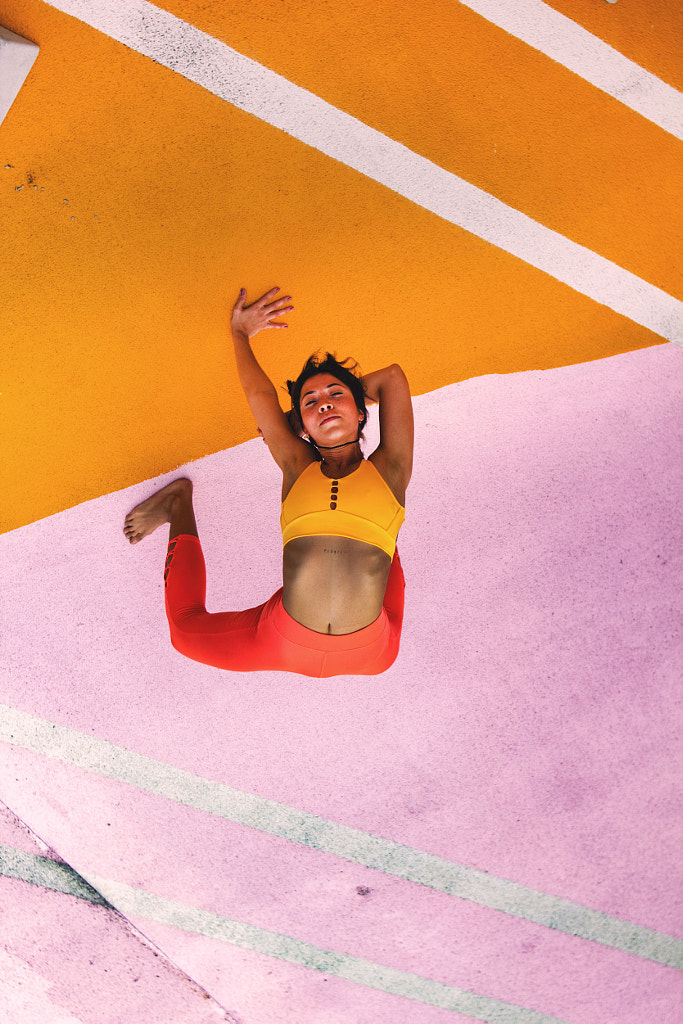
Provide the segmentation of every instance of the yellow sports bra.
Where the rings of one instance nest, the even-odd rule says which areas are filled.
[[[333,480],[324,476],[320,462],[313,462],[301,473],[282,504],[281,523],[284,545],[295,538],[314,536],[338,536],[362,541],[383,549],[390,557],[394,554],[398,532],[405,518],[405,511],[371,461],[363,460],[357,469],[348,476]]]

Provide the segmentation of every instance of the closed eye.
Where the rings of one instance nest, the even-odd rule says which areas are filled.
[[[315,399],[311,399],[306,401],[303,403],[305,408],[311,407],[317,404]],[[339,398],[344,397],[344,392],[333,392],[335,393],[330,393],[330,397],[335,398]]]

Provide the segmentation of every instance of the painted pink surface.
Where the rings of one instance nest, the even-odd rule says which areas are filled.
[[[10,790],[18,798],[31,787],[36,791],[28,812],[39,816],[71,863],[87,864],[90,872],[267,929],[290,935],[323,948],[342,952],[547,1013],[576,1024],[642,1024],[661,996],[664,1012],[674,992],[683,993],[683,983],[677,971],[489,909],[203,813],[23,751],[17,751],[5,761],[16,781]],[[184,960],[186,936],[165,926],[135,918],[136,925],[227,1007],[240,1008],[225,984],[217,990],[209,972]],[[276,976],[291,973],[315,993],[322,983],[313,971],[269,963]],[[241,962],[245,952],[223,946],[226,967]],[[66,802],[70,805],[68,821],[58,808]],[[259,964],[264,958],[255,953],[246,958]],[[370,890],[365,896],[357,894],[358,887]],[[248,984],[259,987],[255,973]],[[69,797],[78,791],[78,805]]]
[[[429,1024],[481,1024],[474,1018],[356,985],[342,979],[272,959],[251,951],[225,947],[222,943],[176,931],[158,924],[154,929],[161,942],[176,950],[185,963],[192,966],[195,977],[205,977],[216,995],[228,1008],[235,1008],[244,1024],[282,1024],[289,1021],[295,1011],[297,1023],[302,1020],[307,1024]]]
[[[138,1024],[212,1024],[225,1017],[185,975],[142,941],[122,917],[110,909],[18,879],[0,877],[0,914],[2,938],[0,945],[0,1003],[3,1024]],[[34,855],[54,859],[54,854],[44,850],[6,808],[0,806],[0,844]]]
[[[677,783],[675,609],[679,551],[679,387],[683,354],[670,345],[552,371],[475,379],[416,399],[417,465],[399,545],[407,578],[407,612],[400,660],[382,677],[316,680],[276,673],[233,675],[188,662],[169,647],[163,610],[164,538],[161,532],[131,550],[120,532],[124,514],[158,482],[121,491],[2,537],[11,631],[0,701],[190,771],[672,934],[680,927]],[[111,877],[317,943],[527,1005],[580,1024],[668,1019],[676,994],[672,972],[306,850],[2,745],[0,795],[81,872]],[[209,610],[248,606],[264,600],[279,584],[279,475],[262,443],[255,441],[189,466],[209,573]],[[224,982],[240,958],[270,964],[298,1006],[314,973],[175,933],[177,963],[187,954],[225,964]],[[353,889],[361,883],[379,891],[362,905]],[[334,980],[363,998],[395,1001]],[[270,1021],[266,999],[253,1022]],[[399,1019],[388,1009],[373,1019]]]
[[[4,804],[0,803],[0,845],[6,845],[14,849],[37,856],[45,857],[49,859],[58,859],[56,855],[23,824]]]

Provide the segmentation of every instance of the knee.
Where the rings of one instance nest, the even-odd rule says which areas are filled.
[[[192,504],[193,486],[192,482],[187,478],[182,478],[174,482],[173,504],[176,508]]]

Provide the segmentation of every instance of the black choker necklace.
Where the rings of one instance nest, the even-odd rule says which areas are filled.
[[[334,446],[322,446],[314,443],[318,449],[327,450],[334,450],[350,445],[359,443],[358,439]]]

